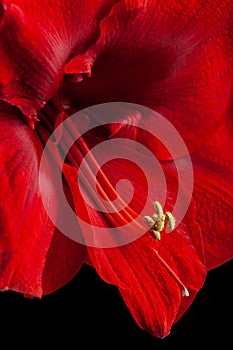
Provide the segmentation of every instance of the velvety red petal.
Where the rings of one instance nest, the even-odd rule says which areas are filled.
[[[78,272],[82,266],[86,257],[86,247],[70,239],[56,229],[53,236],[46,258],[46,262],[45,267],[43,273],[42,285],[43,289],[43,295],[51,293],[59,289],[69,282]]]
[[[0,201],[0,222],[1,228],[0,247],[0,289],[5,290],[9,289],[29,295],[38,296],[42,296],[42,278],[46,257],[53,233],[54,227],[48,218],[43,205],[40,194],[38,180],[39,158],[42,151],[42,146],[36,134],[31,130],[20,120],[21,115],[17,110],[3,104],[1,104],[0,117],[0,180],[1,184]],[[53,196],[53,186],[49,179],[48,175],[45,170],[41,178],[41,182],[47,195],[47,201],[51,200],[50,196]]]
[[[216,267],[233,258],[233,180],[233,167],[232,160],[233,138],[233,126],[231,115],[221,126],[208,142],[195,153],[192,156],[195,175],[194,197],[197,204],[197,220],[200,224],[203,238],[206,264],[209,270]]]
[[[64,285],[76,274],[82,265],[86,251],[85,247],[72,241],[55,229],[44,208],[46,202],[46,208],[56,216],[59,210],[56,201],[56,194],[50,168],[53,164],[49,162],[40,174],[40,188],[39,184],[39,162],[43,149],[37,134],[26,126],[21,119],[21,113],[3,102],[0,107],[0,182],[1,186],[0,201],[0,226],[1,230],[0,245],[0,289],[17,291],[26,295],[40,297],[44,294],[51,293]],[[43,190],[43,203],[41,196]]]
[[[166,1],[122,1],[113,7],[109,15],[102,20],[100,25],[101,31],[98,41],[88,49],[85,55],[76,57],[76,74],[86,72],[90,78],[84,77],[83,81],[76,83],[66,83],[63,92],[66,98],[79,108],[100,103],[114,101],[132,102],[141,104],[152,108],[170,120],[180,133],[190,150],[193,150],[215,130],[223,117],[228,110],[231,98],[232,74],[232,54],[229,50],[229,38],[228,33],[230,1],[226,0],[220,3],[211,1],[194,1],[188,2]],[[75,73],[75,59],[72,63],[72,72]]]
[[[97,2],[87,1],[64,1],[64,0],[49,2],[45,0],[34,2],[27,0],[2,0],[0,5],[1,9],[0,36],[1,53],[0,54],[1,65],[0,72],[0,98],[20,108],[22,112],[30,118],[35,119],[37,111],[55,94],[63,77],[65,64],[75,54],[80,54],[87,48],[87,44],[92,43],[97,37],[99,20],[107,13],[115,1],[107,0],[102,0]]]
[[[130,243],[116,248],[103,248],[87,247],[90,260],[98,273],[105,281],[117,286],[135,320],[141,328],[160,338],[169,334],[172,325],[186,310],[205,281],[206,269],[203,263],[203,246],[199,227],[195,221],[195,215],[192,203],[185,218],[173,232],[162,234],[161,241],[155,241],[149,233]],[[102,169],[114,188],[119,178],[131,180],[137,197],[129,204],[133,210],[140,214],[147,193],[145,180],[139,170],[131,168],[130,163],[118,159],[118,162],[107,162]],[[79,218],[88,221],[93,227],[110,227],[114,222],[114,217],[105,213],[92,209],[82,197],[77,181],[78,169],[65,166],[64,173],[72,191],[76,212]],[[175,195],[171,190],[176,190],[174,175],[169,174],[170,185],[167,195],[166,210],[173,210]],[[86,195],[91,203],[96,202],[86,188]],[[183,298],[184,286],[189,290],[190,295]],[[112,198],[106,183],[105,192],[107,197]],[[118,220],[119,226],[124,213],[120,213]],[[84,238],[89,236],[90,231],[83,232]],[[101,242],[101,238],[95,236],[95,243]],[[160,186],[155,179],[152,187]],[[173,274],[179,278],[179,283]],[[166,264],[170,267],[170,271]]]

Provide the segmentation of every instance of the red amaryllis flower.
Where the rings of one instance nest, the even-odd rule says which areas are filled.
[[[92,265],[104,280],[117,286],[138,325],[155,336],[163,337],[169,334],[172,324],[178,321],[195,297],[204,282],[207,268],[216,267],[232,258],[232,191],[231,187],[232,167],[230,155],[224,151],[232,148],[232,121],[229,116],[232,93],[232,54],[229,36],[230,1],[216,2],[193,1],[186,4],[169,1],[99,1],[94,4],[90,1],[58,1],[52,4],[45,1],[33,4],[28,1],[3,1],[1,3],[1,72],[0,79],[1,107],[0,141],[1,153],[0,178],[2,190],[0,196],[1,234],[0,288],[13,290],[28,295],[40,297],[61,287],[76,274],[84,262]],[[59,166],[63,174],[63,188],[71,208],[85,221],[92,225],[110,228],[135,219],[148,195],[146,179],[142,171],[124,159],[104,164],[97,174],[98,189],[104,200],[113,201],[117,196],[115,186],[120,178],[128,179],[134,186],[134,195],[127,209],[114,214],[101,212],[90,207],[96,200],[88,184],[95,173],[96,162],[94,156],[90,158],[80,191],[77,179],[84,156],[95,146],[107,140],[129,138],[144,145],[159,159],[167,181],[165,211],[173,213],[178,187],[177,172],[170,154],[161,143],[142,129],[143,122],[154,125],[153,114],[143,121],[135,109],[121,118],[117,124],[97,127],[81,136],[76,125],[70,128],[64,139],[63,130],[54,143],[57,153],[53,160],[49,155],[39,181],[39,166],[44,146],[56,127],[72,113],[72,108],[64,109],[63,103],[76,110],[99,103],[112,101],[132,102],[149,107],[160,113],[173,124],[187,144],[194,166],[194,193],[189,208],[181,223],[169,235],[154,226],[161,236],[160,240],[149,231],[138,239],[120,247],[104,248],[80,244],[64,236],[49,218],[46,208],[58,219],[62,214],[53,176],[53,168]],[[79,136],[68,153],[63,167],[59,161],[62,152],[68,151],[65,143],[72,132]],[[157,195],[162,184],[156,177],[152,180],[152,187]],[[101,115],[90,114],[82,121],[101,120]],[[175,153],[182,169],[182,157],[188,156],[183,151]],[[123,152],[128,153],[127,142],[120,145]],[[140,158],[140,149],[136,148],[132,151]],[[90,204],[84,202],[83,191]],[[84,239],[88,232],[82,231]]]

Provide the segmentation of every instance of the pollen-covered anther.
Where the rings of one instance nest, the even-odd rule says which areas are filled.
[[[154,214],[157,215],[158,218],[161,218],[163,215],[163,210],[161,204],[157,201],[156,200],[153,204],[154,210]]]
[[[155,222],[150,216],[144,216],[144,222],[151,228],[154,226]]]
[[[155,221],[154,227],[160,232],[164,229],[165,223],[165,215],[163,215],[156,220]]]
[[[175,219],[171,213],[170,212],[166,212],[165,215],[165,220],[167,224],[167,227],[169,231],[173,231],[175,227]]]
[[[161,235],[160,232],[153,229],[151,229],[151,232],[156,240],[160,240],[161,239]]]
[[[171,213],[169,212],[163,213],[163,209],[161,205],[158,201],[153,202],[154,212],[151,216],[144,216],[144,220],[145,222],[149,227],[151,232],[156,240],[160,240],[161,236],[160,232],[164,230],[165,226],[165,222],[166,222],[168,230],[171,231],[175,228],[175,219]]]

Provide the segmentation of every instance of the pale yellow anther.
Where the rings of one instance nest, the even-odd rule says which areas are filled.
[[[171,213],[170,212],[166,212],[165,215],[165,222],[166,220],[168,230],[170,231],[174,230],[175,226],[175,219]]]
[[[152,234],[153,232],[154,237],[156,240],[160,240],[161,239],[161,235],[160,232],[153,229],[151,229]]]
[[[151,216],[144,216],[144,220],[147,225],[149,226],[150,230],[153,234],[153,235],[156,240],[160,240],[161,236],[160,232],[164,230],[165,226],[165,222],[166,222],[168,230],[171,231],[175,228],[175,219],[171,213],[169,212],[163,213],[163,209],[161,205],[158,201],[153,202],[154,212]]]
[[[165,215],[162,215],[155,223],[154,227],[155,227],[157,231],[161,232],[164,228],[165,222]]]
[[[150,216],[144,216],[144,222],[151,228],[154,226],[155,222]]]
[[[155,223],[159,218],[159,216],[158,215],[154,213],[152,216],[152,217]]]
[[[153,204],[154,210],[154,212],[160,219],[163,215],[163,210],[161,204],[157,201],[156,200]]]

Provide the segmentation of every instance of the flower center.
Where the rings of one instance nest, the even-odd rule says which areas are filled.
[[[98,201],[99,209],[105,212],[104,201],[110,202],[118,196],[114,187],[108,177],[99,165],[95,158],[90,151],[90,149],[84,137],[80,134],[78,130],[61,104],[58,99],[54,98],[39,112],[39,118],[40,122],[37,123],[35,128],[44,146],[52,134],[54,135],[54,130],[59,130],[55,133],[53,153],[52,155],[62,171],[64,165],[60,154],[67,154],[66,159],[69,164],[79,169],[82,162],[86,162],[85,166],[86,172],[79,174],[82,183],[87,193],[92,197],[95,202]],[[175,224],[175,219],[169,211],[164,213],[161,204],[157,201],[153,203],[154,211],[153,216],[145,216],[144,220],[149,227],[152,234],[155,240],[161,240],[161,232],[165,229],[165,223],[169,231],[174,230]],[[105,214],[110,223],[115,226],[121,226],[133,221],[139,215],[131,206],[125,205],[122,198],[122,209],[119,213],[117,210],[111,213]],[[153,250],[157,258],[160,262],[182,289],[182,296],[189,296],[188,290],[176,274],[163,258],[159,254],[154,248]],[[105,201],[98,200],[91,184],[93,183],[93,177],[99,192]],[[56,128],[66,119],[68,122],[64,128]],[[85,156],[88,152],[90,155],[86,161]],[[96,169],[98,172],[98,179],[95,178]],[[68,149],[67,144],[72,146]]]

